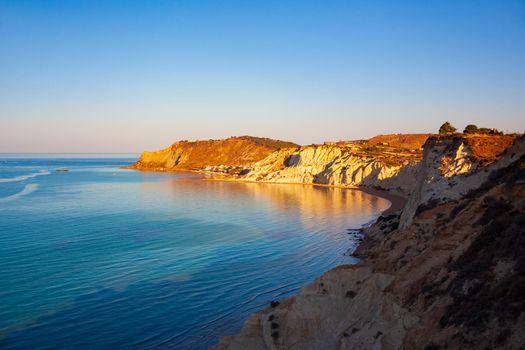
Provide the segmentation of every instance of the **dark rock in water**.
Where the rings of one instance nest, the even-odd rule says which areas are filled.
[[[398,220],[400,216],[401,215],[394,214],[390,214],[392,215],[385,216],[381,215],[377,220],[377,222],[388,221],[394,220]]]
[[[56,172],[68,172],[71,170],[67,169],[56,169]]]
[[[347,229],[347,234],[359,234],[363,233],[363,229],[361,228],[359,229]]]
[[[273,308],[277,307],[280,303],[279,301],[271,301],[270,306]]]

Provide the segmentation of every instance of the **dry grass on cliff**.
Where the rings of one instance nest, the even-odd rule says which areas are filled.
[[[480,160],[481,165],[485,165],[493,162],[499,158],[507,148],[511,146],[516,138],[516,135],[496,135],[474,134],[464,134],[463,136],[472,151],[474,157]]]
[[[275,140],[244,137],[234,137],[229,139],[188,142],[180,142],[173,145],[172,148],[173,152],[181,152],[185,155],[180,160],[176,167],[184,169],[200,169],[210,165],[213,166],[223,165],[232,166],[244,166],[252,164],[266,157],[280,146],[290,144]]]
[[[371,145],[365,144],[361,146],[361,151],[354,151],[356,155],[360,156],[364,158],[372,158],[385,164],[389,166],[399,166],[403,165],[408,161],[416,161],[421,160],[423,155],[422,150],[418,149],[414,150],[410,150],[405,148],[399,148],[388,146],[378,145]]]
[[[391,147],[405,149],[416,150],[421,148],[431,134],[392,134],[390,135],[378,135],[367,140],[367,145],[379,145],[383,144]]]
[[[299,147],[299,145],[295,143],[291,142],[268,138],[248,136],[240,136],[238,137],[233,137],[233,138],[247,141],[252,142],[261,146],[275,150],[283,148],[290,148]]]
[[[390,135],[378,135],[362,143],[361,146],[364,156],[372,157],[390,166],[399,166],[404,165],[408,161],[414,161],[421,160],[423,155],[421,148],[431,134],[392,134]]]

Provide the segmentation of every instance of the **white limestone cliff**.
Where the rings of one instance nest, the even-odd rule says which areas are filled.
[[[278,150],[267,157],[251,166],[251,171],[246,175],[239,177],[239,180],[281,183],[304,183],[343,186],[356,186],[371,187],[388,190],[396,194],[407,195],[415,188],[413,178],[419,169],[419,161],[413,157],[407,157],[402,153],[398,155],[392,155],[394,162],[389,162],[373,155],[368,155],[358,147],[349,147],[330,145],[317,145]]]

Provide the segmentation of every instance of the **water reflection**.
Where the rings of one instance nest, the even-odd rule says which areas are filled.
[[[203,203],[203,201],[216,201],[222,205],[226,203],[237,203],[241,208],[243,204],[251,204],[256,203],[263,206],[275,215],[291,215],[302,222],[305,227],[312,230],[325,230],[330,223],[346,220],[349,227],[357,227],[375,218],[378,212],[388,209],[390,202],[383,198],[372,195],[356,189],[295,184],[251,183],[210,180],[194,174],[176,173],[178,174],[166,174],[165,181],[155,182],[143,182],[142,189],[146,201],[158,201],[160,197],[166,200],[184,200],[190,209],[193,203]],[[198,210],[198,206],[194,209]]]
[[[243,183],[239,184],[246,192],[250,192],[257,198],[271,201],[273,206],[284,212],[291,213],[299,213],[301,220],[306,227],[313,230],[317,230],[324,227],[332,221],[337,221],[346,216],[351,216],[360,220],[355,220],[356,224],[362,222],[361,218],[372,218],[380,211],[386,210],[390,205],[389,201],[379,197],[373,196],[361,191],[352,189],[336,188],[294,184],[275,184]]]

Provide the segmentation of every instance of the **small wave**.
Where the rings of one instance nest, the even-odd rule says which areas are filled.
[[[0,178],[0,183],[13,182],[17,182],[22,181],[39,176],[47,175],[51,174],[49,173],[51,172],[44,170],[41,171],[37,173],[34,173],[26,175],[22,175],[12,178]]]
[[[27,184],[21,191],[15,194],[6,197],[0,198],[0,203],[2,202],[6,202],[18,199],[18,198],[31,193],[35,191],[39,186],[38,184]]]

